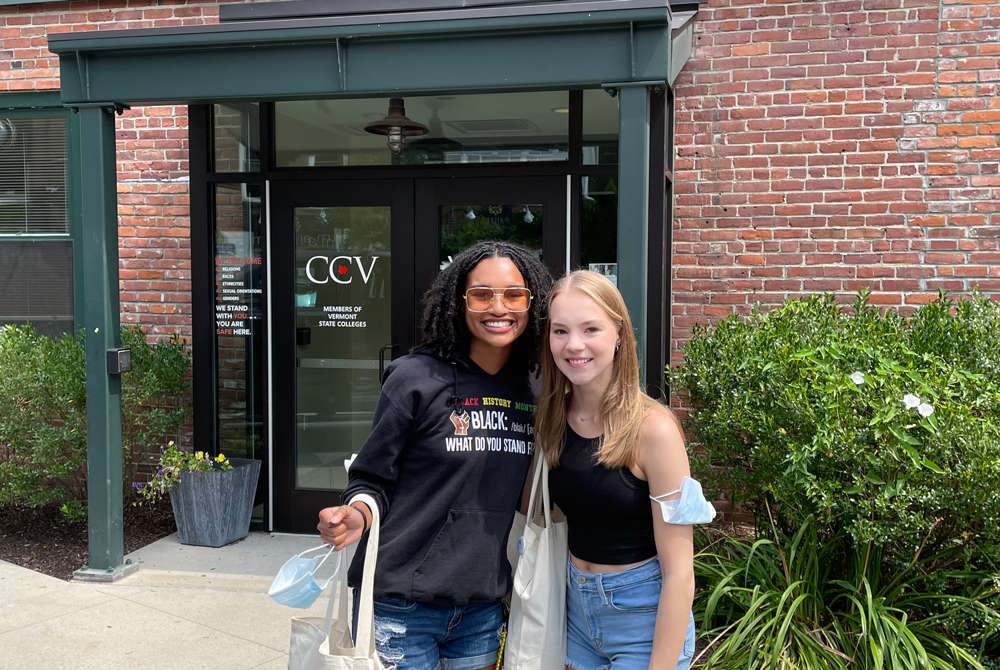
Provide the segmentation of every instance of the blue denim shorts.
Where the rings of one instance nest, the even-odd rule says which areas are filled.
[[[617,573],[590,573],[579,571],[570,560],[567,571],[567,623],[568,631],[566,664],[577,670],[647,670],[651,659],[654,631],[662,584],[660,561],[655,557],[641,564]],[[694,617],[690,615],[683,650],[676,666],[676,670],[688,670],[695,650]]]
[[[503,622],[501,603],[488,603],[461,607],[432,605],[394,598],[375,597],[374,618],[376,650],[385,670],[473,670],[496,665],[499,655]],[[352,630],[356,630],[358,614],[358,600],[355,592]]]

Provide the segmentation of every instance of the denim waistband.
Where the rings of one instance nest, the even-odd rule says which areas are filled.
[[[619,572],[589,573],[580,570],[573,565],[572,560],[568,556],[567,581],[575,588],[581,590],[588,590],[603,591],[607,589],[617,588],[643,582],[661,576],[661,569],[658,558],[655,556],[638,565]]]

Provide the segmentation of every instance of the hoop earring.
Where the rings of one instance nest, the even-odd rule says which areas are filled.
[[[619,352],[621,345],[619,342],[615,347],[615,354],[617,354]]]

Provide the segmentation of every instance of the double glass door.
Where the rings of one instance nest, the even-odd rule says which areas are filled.
[[[558,274],[565,270],[567,242],[565,177],[279,182],[271,184],[271,270],[272,274],[271,379],[274,531],[315,532],[317,510],[337,503],[347,480],[346,461],[359,451],[370,431],[384,365],[418,345],[421,298],[435,276],[460,250],[483,238],[523,243]]]

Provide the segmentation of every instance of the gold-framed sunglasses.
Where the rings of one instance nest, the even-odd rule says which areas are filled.
[[[503,305],[509,312],[523,312],[529,309],[533,297],[529,289],[516,287],[506,288],[498,288],[476,287],[468,290],[464,296],[468,311],[473,312],[486,312],[490,310],[497,296],[499,295]]]

